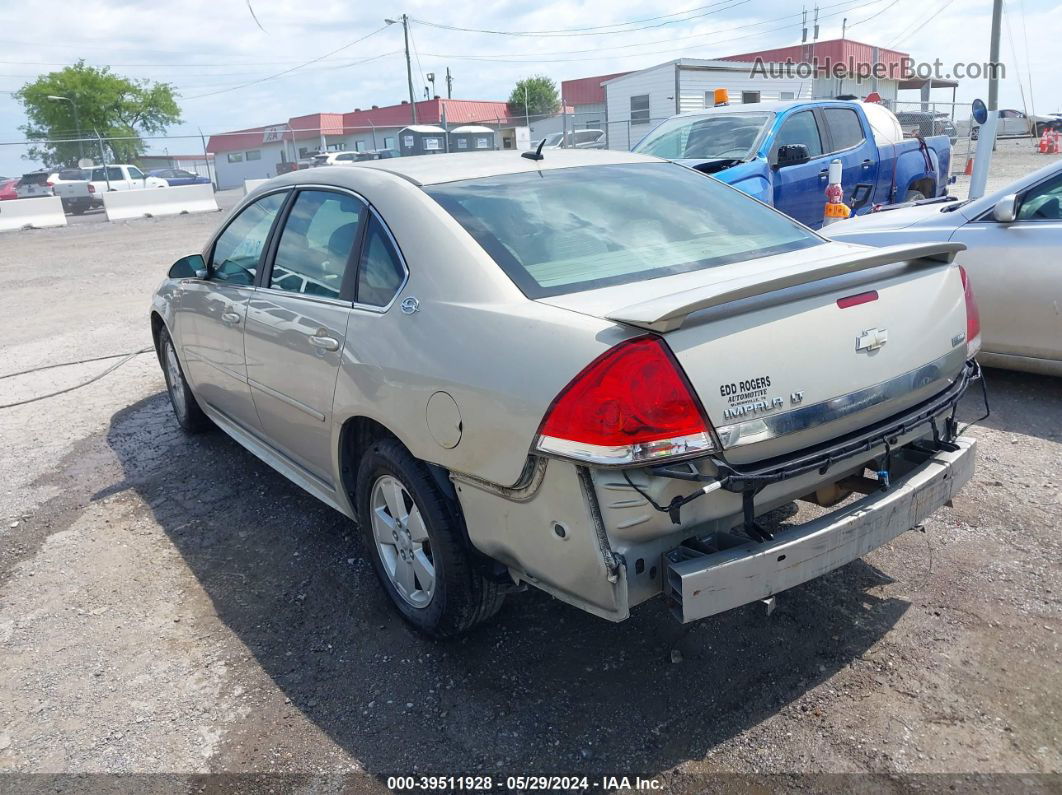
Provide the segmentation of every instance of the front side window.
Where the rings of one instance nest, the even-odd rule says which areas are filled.
[[[745,159],[758,143],[774,114],[763,112],[718,113],[714,112],[700,116],[680,116],[665,122],[655,129],[633,148],[635,152],[653,155],[667,159]]]
[[[650,119],[650,106],[649,95],[640,95],[630,97],[630,120],[632,124],[644,123],[648,123]]]
[[[269,287],[291,292],[330,298],[339,298],[343,281],[357,236],[358,226],[365,206],[361,201],[347,194],[328,191],[306,190],[299,192],[284,225],[270,276]]]
[[[822,239],[786,217],[727,186],[685,167],[666,162],[569,168],[459,181],[425,188],[426,192],[447,210],[531,299],[717,267],[821,244]]]
[[[807,147],[810,157],[814,158],[823,155],[823,148],[817,123],[814,114],[808,110],[794,114],[784,121],[777,136],[774,149],[776,153],[781,146],[802,144]]]
[[[129,166],[128,169],[129,177],[132,179],[144,179],[144,174],[137,167],[133,166]]]
[[[823,112],[833,145],[833,151],[839,151],[860,145],[864,139],[863,131],[858,115],[854,110],[847,108],[825,108]]]
[[[253,285],[267,238],[274,221],[287,196],[284,192],[268,195],[249,205],[230,223],[218,238],[212,253],[209,271],[209,279],[243,285]]]
[[[382,307],[390,303],[403,282],[405,272],[400,260],[380,222],[372,215],[365,237],[358,274],[356,301],[363,304]]]
[[[1062,176],[1058,176],[1029,190],[1023,198],[1017,216],[1018,221],[1057,221],[1062,220]]]

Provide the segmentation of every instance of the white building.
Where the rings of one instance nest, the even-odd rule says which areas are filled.
[[[633,72],[598,76],[562,82],[563,101],[575,107],[568,129],[602,128],[607,131],[609,148],[627,150],[658,124],[673,115],[714,106],[716,89],[727,89],[729,104],[753,103],[762,101],[825,98],[849,95],[861,98],[875,91],[887,105],[896,99],[907,54],[846,39],[839,39],[711,59],[682,58]],[[868,76],[873,65],[885,75]]]
[[[811,98],[813,89],[811,80],[755,78],[750,76],[752,64],[719,60],[677,59],[670,62],[605,81],[609,149],[628,149],[662,121],[678,113],[694,111],[715,106],[715,89],[727,89],[731,104]]]

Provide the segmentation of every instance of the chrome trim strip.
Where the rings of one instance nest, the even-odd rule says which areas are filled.
[[[252,379],[248,378],[247,382],[250,386],[307,414],[320,422],[326,421],[326,415],[287,395],[271,388]]]
[[[619,466],[650,463],[657,461],[672,461],[677,459],[703,455],[717,449],[708,433],[698,433],[691,435],[621,446],[604,446],[578,442],[540,434],[536,443],[536,450],[542,453],[601,466]]]
[[[950,385],[961,374],[966,357],[966,347],[964,343],[934,361],[889,380],[815,404],[764,417],[716,427],[716,432],[724,450],[772,439],[841,418],[875,406],[945,378]]]

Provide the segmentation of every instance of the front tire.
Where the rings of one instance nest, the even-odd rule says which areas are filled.
[[[374,442],[361,458],[356,486],[358,517],[364,540],[378,578],[400,615],[417,630],[437,639],[458,637],[493,616],[500,609],[504,596],[500,586],[481,575],[463,531],[461,517],[434,480],[426,465],[412,456],[398,441],[390,439]]]
[[[188,433],[198,433],[208,429],[212,423],[202,410],[188,385],[176,352],[176,348],[167,329],[163,327],[159,334],[159,356],[167,386],[167,390],[176,419],[183,430]]]
[[[912,189],[908,190],[904,202],[910,202],[924,200],[926,197],[922,192],[917,190]]]

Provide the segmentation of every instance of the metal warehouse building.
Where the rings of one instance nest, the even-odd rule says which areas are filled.
[[[563,100],[575,111],[563,121],[567,129],[605,129],[609,148],[627,150],[659,123],[673,115],[713,106],[715,89],[727,89],[730,104],[753,103],[761,101],[833,97],[850,94],[861,97],[876,91],[887,104],[895,102],[900,86],[900,66],[908,54],[846,39],[838,39],[735,55],[715,59],[682,58],[637,71],[562,81]],[[814,76],[772,76],[752,73],[758,58],[765,64],[806,63],[817,62],[820,71]],[[867,67],[880,63],[896,76],[863,78],[858,75],[861,66]],[[829,64],[841,64],[841,77],[825,72]]]

